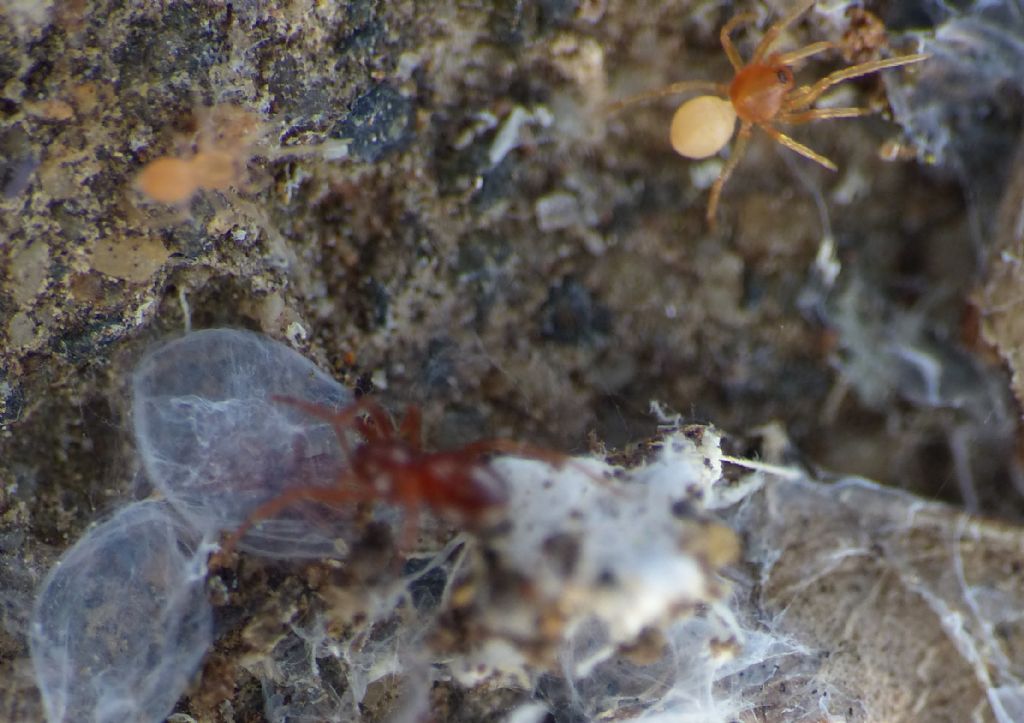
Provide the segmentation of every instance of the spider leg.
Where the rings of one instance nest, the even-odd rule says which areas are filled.
[[[419,527],[420,508],[423,500],[423,495],[419,485],[405,484],[400,490],[397,501],[403,510],[402,528],[399,540],[399,551],[409,552],[414,548]]]
[[[354,404],[337,411],[323,405],[284,395],[272,395],[270,400],[274,403],[292,407],[310,416],[330,424],[341,441],[344,437],[343,431],[356,417],[362,411]],[[346,453],[350,450],[346,449]]]
[[[353,427],[355,421],[360,414],[369,414],[375,426],[360,425],[358,431],[370,441],[376,441],[387,437],[389,426],[389,418],[383,408],[372,399],[366,398],[354,402],[340,411],[336,411],[320,404],[282,395],[272,395],[271,401],[295,408],[310,416],[330,423],[347,458],[351,458],[352,451],[346,432]]]
[[[271,401],[298,409],[308,415],[329,423],[333,430],[346,460],[350,460],[353,452],[346,431],[346,427],[351,425],[360,410],[352,408],[354,405],[340,411],[336,411],[321,405],[290,397],[279,395],[272,395]]]
[[[634,95],[608,105],[606,109],[607,114],[615,113],[628,106],[668,96],[688,92],[706,90],[728,98],[728,86],[710,81],[681,81],[658,89]]]
[[[868,108],[848,107],[836,108],[819,108],[793,113],[782,112],[775,120],[786,124],[800,124],[824,119],[860,117],[873,114],[873,110]]]
[[[837,166],[827,158],[821,155],[770,126],[765,124],[760,127],[772,138],[784,146],[832,171],[837,171]]]
[[[708,207],[706,215],[708,226],[713,229],[717,226],[716,217],[718,204],[722,189],[745,152],[750,137],[753,124],[748,121],[743,121],[737,135],[736,142],[729,157],[711,188]]]
[[[731,40],[731,33],[739,24],[749,21],[756,20],[756,14],[752,12],[744,12],[736,15],[729,19],[721,29],[719,34],[721,44],[735,72],[739,72],[744,66],[742,59]]]
[[[773,56],[775,62],[788,66],[798,61],[831,49],[835,48],[836,44],[830,41],[820,41],[795,50]]]
[[[818,0],[803,0],[791,13],[770,26],[766,31],[754,51],[750,64],[760,63],[763,59],[772,45],[781,33],[784,30],[812,7]]]
[[[273,517],[285,509],[299,502],[306,501],[320,502],[329,505],[336,505],[350,501],[366,501],[374,499],[376,493],[370,489],[350,487],[342,488],[340,479],[337,486],[328,487],[311,485],[299,486],[286,490],[276,497],[258,506],[222,545],[220,554],[227,555],[252,527],[259,522]]]
[[[797,111],[807,108],[819,98],[826,90],[835,85],[842,82],[886,69],[893,68],[920,62],[931,56],[927,54],[912,54],[898,57],[873,61],[853,66],[836,71],[826,76],[811,86],[804,86],[793,91],[786,100],[784,111]]]
[[[361,410],[366,412],[376,429],[372,437],[374,441],[386,440],[392,436],[394,429],[394,425],[391,418],[384,408],[374,400],[364,398],[355,403],[361,408]],[[365,430],[365,424],[361,429]]]

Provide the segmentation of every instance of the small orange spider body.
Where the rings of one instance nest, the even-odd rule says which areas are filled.
[[[422,449],[420,439],[420,415],[417,408],[409,407],[400,426],[396,427],[384,409],[374,401],[365,398],[338,412],[311,402],[284,397],[273,397],[275,401],[331,424],[347,462],[346,470],[330,485],[307,484],[293,487],[256,508],[222,546],[223,552],[228,553],[253,525],[303,501],[309,501],[335,506],[349,503],[382,501],[403,507],[405,516],[402,547],[409,548],[420,510],[425,507],[463,522],[480,522],[490,511],[504,507],[506,496],[495,474],[485,467],[486,459],[495,454],[513,454],[560,465],[568,461],[566,455],[507,440],[484,440],[453,450],[428,453]],[[353,431],[362,437],[364,442],[353,448],[349,439]]]
[[[754,124],[770,122],[777,117],[782,110],[787,94],[793,89],[794,81],[792,70],[787,66],[776,62],[774,57],[763,64],[749,64],[738,72],[729,87],[729,97],[739,118]]]
[[[832,171],[838,169],[833,162],[778,130],[776,123],[794,125],[825,119],[858,117],[872,113],[871,109],[854,107],[814,108],[814,103],[830,88],[839,83],[883,70],[919,62],[927,58],[927,54],[913,54],[861,63],[833,72],[811,85],[796,86],[792,66],[799,61],[837,47],[836,43],[828,41],[817,42],[789,52],[767,54],[782,32],[815,4],[816,0],[802,0],[792,12],[768,28],[748,61],[744,62],[732,42],[731,33],[741,23],[754,19],[753,13],[741,13],[730,19],[720,30],[720,41],[736,75],[728,85],[706,81],[683,81],[615,103],[610,108],[614,111],[638,102],[694,91],[711,91],[715,95],[704,95],[688,100],[676,110],[670,128],[670,143],[679,154],[692,159],[707,158],[719,152],[732,139],[737,117],[740,123],[734,148],[712,187],[706,216],[709,226],[714,227],[720,195],[724,186],[743,154],[754,126],[759,127],[775,141]]]
[[[135,188],[152,201],[180,206],[189,202],[196,193],[202,190],[225,191],[241,182],[256,143],[266,128],[257,115],[245,109],[228,104],[208,109],[199,114],[199,126],[195,151],[158,157],[145,165],[135,179]]]
[[[136,187],[150,199],[159,203],[180,204],[189,200],[195,192],[199,190],[201,183],[191,160],[170,156],[163,156],[147,164],[136,178]]]

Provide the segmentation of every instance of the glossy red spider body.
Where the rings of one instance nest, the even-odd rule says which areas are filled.
[[[351,412],[367,411],[370,423],[361,422],[357,428],[366,441],[349,452],[350,464],[349,477],[363,486],[369,497],[401,505],[409,509],[427,507],[436,512],[453,513],[464,517],[475,518],[490,508],[503,504],[505,499],[498,486],[480,481],[480,469],[484,456],[500,450],[504,443],[490,442],[450,451],[424,452],[420,439],[420,415],[418,409],[410,406],[397,432],[390,424],[386,412],[373,402],[363,400],[342,414],[347,418]],[[309,414],[335,423],[339,439],[344,439],[346,419],[340,422],[329,412],[310,404],[293,400],[278,400],[297,407]]]
[[[748,65],[738,72],[729,87],[729,96],[738,117],[755,124],[771,122],[781,113],[787,94],[792,90],[795,81],[792,70],[786,65],[779,63],[777,56],[772,56],[763,64],[754,64]]]
[[[401,506],[405,510],[403,546],[411,542],[420,510],[426,508],[464,523],[479,522],[488,511],[501,507],[507,502],[499,478],[485,467],[486,458],[494,454],[514,454],[557,464],[567,461],[564,455],[506,440],[485,440],[450,451],[426,452],[421,447],[419,410],[409,407],[400,426],[396,428],[386,411],[373,400],[364,399],[339,412],[311,402],[284,397],[274,397],[274,401],[297,409],[310,416],[330,423],[349,464],[332,485],[309,484],[296,486],[256,508],[246,521],[222,546],[228,553],[253,525],[303,501],[312,501],[334,506],[348,503],[381,501]],[[364,442],[355,446],[349,441],[354,433],[363,438]]]

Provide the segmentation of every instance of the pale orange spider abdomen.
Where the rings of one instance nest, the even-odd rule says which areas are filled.
[[[738,116],[743,120],[753,123],[768,123],[777,117],[782,109],[787,95],[794,85],[793,73],[788,66],[768,62],[764,64],[750,64],[740,70],[735,76],[729,87],[729,96]]]
[[[684,103],[678,108],[673,117],[670,129],[670,143],[675,151],[686,158],[695,159],[707,158],[716,154],[726,145],[733,135],[737,114],[731,101],[714,96],[699,96]]]
[[[180,204],[188,200],[201,186],[190,160],[169,156],[164,156],[152,161],[145,166],[136,179],[136,187],[149,198],[159,203]]]

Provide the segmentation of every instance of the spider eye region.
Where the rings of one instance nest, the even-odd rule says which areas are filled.
[[[708,95],[690,99],[681,105],[676,111],[673,117],[670,130],[670,141],[674,150],[682,156],[693,159],[707,158],[717,153],[728,143],[734,132],[737,113],[730,100]]]
[[[793,87],[793,76],[789,68],[783,65],[752,64],[737,73],[730,86],[729,93],[737,114],[740,118],[755,123],[762,123],[770,121],[776,117],[780,111],[786,95]]]

